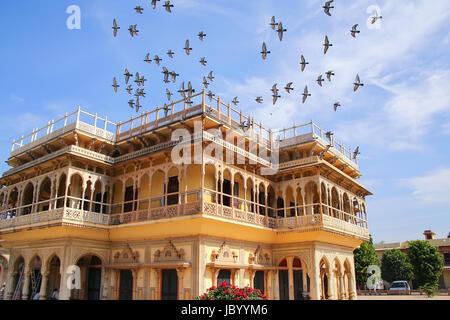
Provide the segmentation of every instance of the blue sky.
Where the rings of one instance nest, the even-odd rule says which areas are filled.
[[[125,68],[145,75],[147,98],[140,102],[146,110],[165,103],[165,87],[176,93],[181,81],[190,81],[200,91],[203,77],[213,70],[216,78],[210,89],[223,99],[230,102],[238,95],[241,109],[268,127],[277,128],[308,122],[312,119],[323,128],[334,132],[336,138],[350,148],[360,147],[361,182],[375,194],[367,199],[370,231],[376,243],[421,239],[424,229],[431,229],[442,239],[450,232],[450,92],[447,87],[450,80],[450,2],[446,0],[359,1],[335,0],[331,18],[326,16],[321,8],[324,1],[275,1],[175,0],[172,15],[163,10],[161,0],[156,10],[151,9],[150,1],[62,0],[40,0],[36,1],[11,1],[2,4],[0,23],[2,74],[0,78],[0,108],[2,112],[0,131],[0,158],[7,160],[13,140],[80,106],[90,112],[108,116],[113,121],[123,121],[136,114],[128,106],[122,74]],[[68,30],[66,8],[77,4],[81,10],[81,30]],[[270,89],[275,82],[279,88],[292,81],[295,90],[289,97],[283,90],[275,108],[271,102]],[[368,8],[373,5],[380,6],[382,18],[379,29],[369,29],[366,23],[372,12]],[[163,84],[161,71],[162,65],[181,74],[176,84]],[[282,43],[268,25],[273,14],[287,30]],[[322,89],[313,80],[330,69],[337,73],[332,83],[325,82]],[[142,62],[147,51],[152,57],[157,53],[163,60],[160,67]],[[259,53],[264,40],[272,53],[264,62]],[[322,43],[326,34],[334,45],[324,57]],[[354,93],[352,84],[357,72],[365,86]],[[312,95],[305,104],[301,104],[301,92],[307,84]],[[131,38],[127,30],[130,24],[138,24],[140,36]],[[112,21],[115,17],[121,27],[117,39],[112,36]],[[357,22],[361,31],[356,40],[351,37],[349,30]],[[311,64],[301,73],[299,62],[302,53]],[[120,93],[114,94],[111,86],[114,75],[119,79]],[[187,38],[193,50],[189,57],[181,51]],[[335,101],[340,101],[343,107],[336,113],[331,109]],[[202,43],[196,36],[201,29],[208,35]],[[144,7],[144,15],[138,15],[133,9],[137,5]],[[198,62],[204,55],[209,64],[205,68]],[[260,95],[265,99],[261,106],[253,100]],[[175,60],[165,54],[169,48],[175,52]],[[0,171],[5,172],[9,167],[2,162]]]

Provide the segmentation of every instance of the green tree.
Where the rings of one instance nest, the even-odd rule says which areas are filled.
[[[420,287],[428,285],[434,287],[438,287],[438,282],[443,270],[443,260],[436,247],[432,246],[428,241],[422,240],[409,242],[408,256],[414,270],[414,276],[417,286]]]
[[[356,282],[359,287],[366,287],[367,279],[369,278],[370,274],[366,272],[367,268],[371,265],[375,265],[380,266],[380,263],[377,256],[371,235],[370,237],[370,241],[362,243],[360,247],[354,251],[355,274]]]
[[[408,256],[404,253],[397,249],[393,249],[385,252],[382,257],[381,261],[381,265],[382,279],[391,282],[395,281],[400,280],[408,281],[412,279],[414,275],[412,266],[408,259]]]

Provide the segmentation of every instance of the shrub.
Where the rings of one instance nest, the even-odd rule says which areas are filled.
[[[243,288],[239,288],[233,285],[229,285],[224,281],[217,287],[213,286],[207,290],[207,292],[202,295],[195,298],[197,300],[267,300],[267,297],[261,293],[260,289],[255,289],[248,287]]]
[[[436,295],[436,291],[437,287],[435,285],[431,284],[426,284],[422,286],[419,289],[425,292],[428,297],[431,298],[435,295]]]

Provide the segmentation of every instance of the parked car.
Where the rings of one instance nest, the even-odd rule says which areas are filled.
[[[388,292],[388,294],[405,295],[409,295],[411,294],[411,290],[408,282],[406,281],[395,281],[393,282],[392,282],[391,286]]]

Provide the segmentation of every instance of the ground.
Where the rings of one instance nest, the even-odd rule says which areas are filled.
[[[413,294],[411,295],[375,295],[377,296],[371,295],[358,295],[357,299],[360,300],[450,300],[450,295],[437,295],[432,298],[429,298],[425,295]]]

